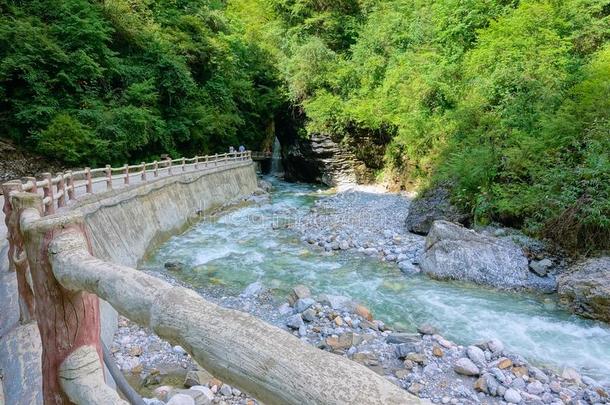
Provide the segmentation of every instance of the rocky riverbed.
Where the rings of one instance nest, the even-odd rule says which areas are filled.
[[[468,346],[459,345],[441,336],[434,325],[419,325],[417,334],[394,330],[375,318],[368,308],[352,301],[349,297],[322,294],[314,298],[306,286],[295,286],[285,302],[280,303],[270,297],[266,288],[259,283],[251,284],[240,296],[224,296],[222,289],[212,289],[201,295],[227,307],[249,312],[291,332],[305,342],[338,355],[345,356],[371,369],[417,396],[442,404],[516,403],[529,404],[609,404],[608,388],[570,368],[555,370],[538,368],[519,355],[505,349],[503,343],[496,339],[478,342]],[[181,348],[163,341],[150,332],[122,319],[112,350],[118,365],[134,379],[135,374],[143,391],[156,397],[147,399],[148,403],[191,404],[191,399],[183,397],[190,393],[194,404],[222,403],[231,404],[255,404],[255,400],[214,378],[197,365]],[[155,275],[177,284],[179,283],[160,273]]]
[[[361,363],[412,393],[435,403],[453,404],[500,403],[542,404],[608,404],[609,385],[604,386],[568,367],[540,367],[505,347],[498,339],[472,341],[460,346],[441,335],[442,325],[418,325],[417,334],[389,326],[374,316],[369,309],[348,297],[324,294],[312,295],[307,286],[295,286],[288,297],[277,297],[277,284],[258,281],[249,285],[239,295],[222,283],[197,289],[204,297],[224,306],[247,312],[288,330],[307,343]],[[304,245],[318,255],[366,255],[397,266],[408,276],[420,272],[419,261],[426,248],[425,238],[405,231],[403,222],[409,207],[409,200],[401,195],[385,194],[369,188],[347,190],[339,194],[319,199],[305,215],[299,215],[296,209],[282,206],[272,212],[292,220],[272,221],[266,225],[278,232],[285,227],[298,231]],[[177,404],[189,403],[254,403],[254,399],[230,387],[222,390],[223,384],[209,375],[179,348],[162,341],[148,331],[122,320],[113,348],[117,362],[144,394],[152,398],[148,402],[161,401]],[[530,273],[540,271],[544,276],[560,271],[561,261],[546,256],[545,250],[529,240],[524,240],[524,246],[530,246],[531,252],[526,260]],[[172,276],[180,273],[180,263],[167,263],[168,271],[148,271],[173,283],[189,286]],[[482,234],[514,240],[522,237],[506,230],[486,229]]]

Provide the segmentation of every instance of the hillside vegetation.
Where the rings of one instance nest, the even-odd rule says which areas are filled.
[[[18,1],[0,0],[0,133],[42,153],[61,159],[70,164],[86,163],[92,165],[113,162],[137,161],[163,153],[175,155],[191,155],[243,144],[254,147],[264,138],[278,100],[275,67],[256,43],[242,39],[227,20],[222,2],[154,0],[117,0],[99,1],[77,0]]]
[[[82,0],[13,2],[0,0],[0,131],[14,140],[70,163],[136,160],[164,153],[193,154],[244,143],[258,149],[271,131],[274,114],[299,114],[302,137],[324,132],[342,145],[360,145],[355,152],[380,178],[411,188],[425,189],[440,183],[450,186],[454,202],[481,223],[496,221],[523,228],[537,236],[549,236],[569,247],[588,250],[610,247],[610,0],[217,0],[113,0],[97,2]]]
[[[472,214],[477,222],[498,221],[561,241],[565,246],[588,249],[610,246],[610,1],[604,0],[522,1],[512,0],[336,0],[272,0],[231,0],[236,19],[246,20],[254,38],[276,52],[287,98],[306,115],[305,133],[324,132],[348,146],[364,134],[385,145],[380,155],[360,144],[356,152],[373,168],[381,167],[378,176],[410,186],[429,187],[440,182],[451,185],[455,202]],[[263,19],[251,9],[268,10]]]

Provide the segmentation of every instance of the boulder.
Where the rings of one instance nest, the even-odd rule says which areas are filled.
[[[558,291],[561,301],[569,307],[573,312],[586,317],[606,322],[610,322],[610,256],[604,256],[605,257],[592,258],[582,261],[572,266],[567,273],[561,274],[558,278]]]
[[[467,224],[469,219],[469,215],[462,213],[454,206],[450,202],[450,193],[448,188],[440,186],[429,190],[419,197],[414,200],[411,204],[405,221],[405,225],[409,231],[418,234],[426,235],[430,230],[434,221],[443,220],[465,224]]]
[[[298,330],[300,327],[304,325],[303,319],[301,315],[302,314],[296,314],[286,319],[286,324],[289,328]]]
[[[288,300],[291,306],[299,299],[307,298],[311,296],[311,294],[309,288],[303,285],[296,285],[292,290],[288,297]]]
[[[423,272],[434,278],[462,280],[502,288],[515,288],[527,286],[529,272],[528,261],[520,247],[508,240],[480,234],[456,224],[445,221],[435,221],[426,239],[425,249],[420,259],[420,266]]]
[[[309,297],[305,298],[301,298],[296,301],[294,305],[294,308],[296,312],[301,313],[303,312],[315,304],[315,300]]]

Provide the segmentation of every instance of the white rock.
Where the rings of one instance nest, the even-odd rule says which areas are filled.
[[[499,353],[503,351],[504,350],[504,346],[502,342],[500,340],[496,339],[491,339],[487,344],[489,349],[494,353]]]
[[[185,355],[186,353],[186,352],[181,346],[177,345],[173,347],[173,351],[177,354]]]
[[[539,381],[533,381],[527,385],[527,392],[534,395],[538,395],[544,392],[545,388],[543,384]]]
[[[485,365],[486,364],[486,360],[484,352],[479,347],[475,346],[469,346],[467,349],[467,354],[470,360],[472,360],[477,366],[481,367]]]
[[[470,376],[474,376],[479,374],[479,369],[470,359],[466,358],[461,358],[457,360],[454,366],[454,371],[459,374]]]
[[[508,388],[505,393],[504,395],[504,399],[508,402],[510,403],[517,404],[521,402],[522,398],[519,392],[516,390],[512,388]]]

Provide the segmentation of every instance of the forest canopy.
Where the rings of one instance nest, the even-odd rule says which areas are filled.
[[[16,1],[0,0],[0,128],[2,135],[71,164],[134,161],[164,153],[196,154],[243,143],[254,149],[268,141],[274,115],[287,111],[301,115],[296,131],[306,137],[323,132],[347,148],[364,135],[377,141],[383,147],[361,155],[378,179],[421,190],[443,184],[451,188],[453,201],[480,223],[497,221],[586,249],[610,246],[610,0],[198,0]]]

